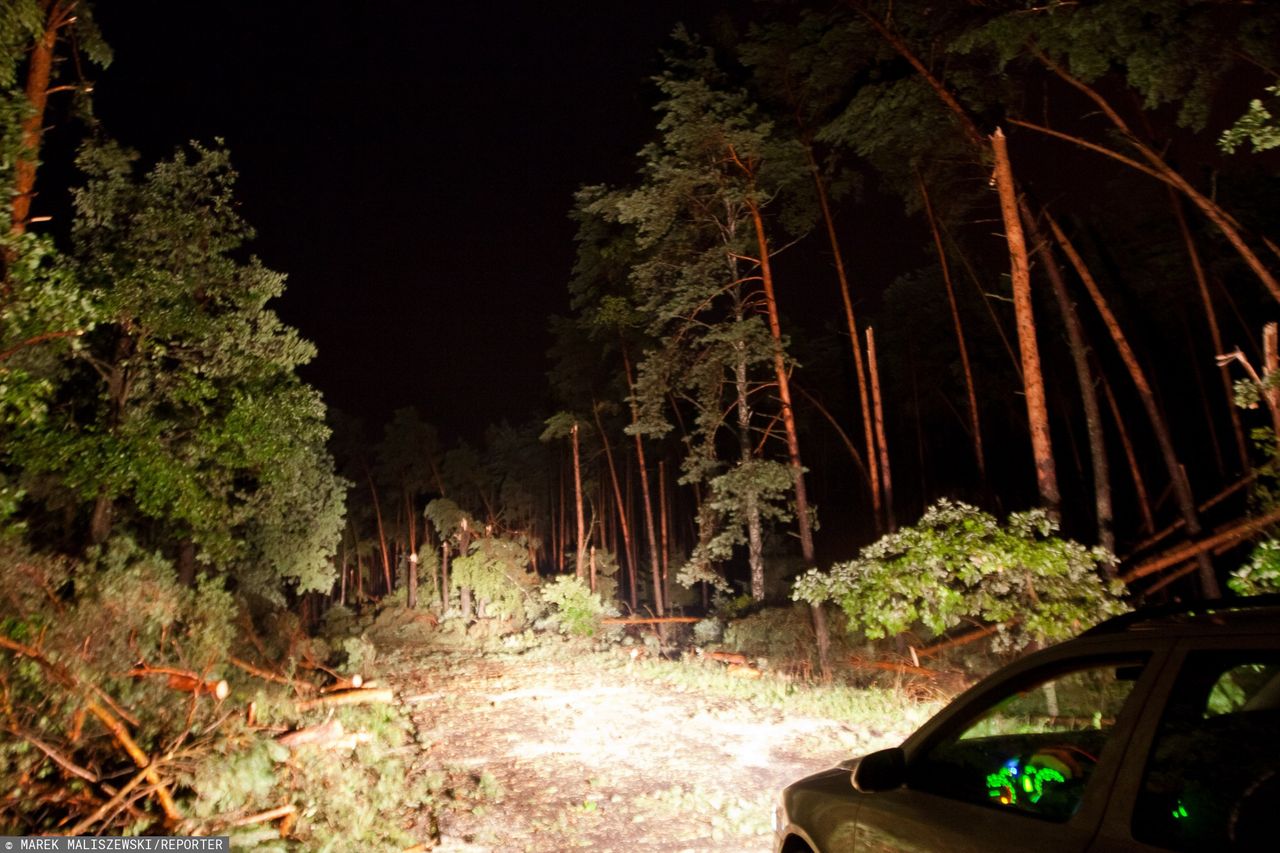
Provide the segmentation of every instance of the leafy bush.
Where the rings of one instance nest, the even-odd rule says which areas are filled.
[[[484,608],[484,615],[519,620],[524,618],[525,602],[537,580],[536,576],[529,570],[528,550],[523,544],[513,540],[497,537],[484,537],[472,542],[468,555],[455,559],[449,580],[453,589],[470,588]]]
[[[970,619],[1003,626],[996,644],[1014,646],[1062,638],[1123,609],[1121,584],[1103,582],[1098,569],[1113,559],[1109,553],[1052,536],[1058,525],[1040,510],[1011,514],[1004,527],[992,516],[966,504],[943,500],[928,509],[917,525],[886,536],[861,551],[860,558],[833,566],[829,572],[812,570],[797,581],[792,597],[814,603],[833,601],[845,611],[850,629],[862,629],[870,639],[899,634],[918,624],[937,635]]]
[[[583,580],[572,575],[561,575],[541,587],[541,598],[552,608],[552,612],[546,621],[557,628],[561,633],[584,637],[594,636],[600,630],[600,619],[607,616],[616,616],[618,611],[598,594],[592,592]]]
[[[1280,541],[1268,539],[1259,544],[1252,553],[1248,563],[1233,572],[1227,583],[1231,590],[1240,595],[1257,595],[1269,593],[1280,593]]]

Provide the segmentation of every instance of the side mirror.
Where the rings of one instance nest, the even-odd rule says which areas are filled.
[[[852,786],[860,792],[874,792],[892,790],[900,787],[907,781],[905,754],[901,748],[896,747],[868,754],[860,760],[852,775]]]

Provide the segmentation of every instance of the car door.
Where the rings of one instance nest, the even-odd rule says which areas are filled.
[[[1087,850],[1099,824],[1124,746],[1153,682],[1153,655],[1146,651],[1064,657],[1024,668],[968,700],[918,742],[908,744],[906,786],[858,797],[856,851],[1034,851],[1048,853]]]
[[[1179,644],[1175,656],[1131,742],[1114,789],[1114,795],[1090,853],[1130,853],[1134,851],[1223,851],[1229,853],[1276,850],[1280,816],[1280,637],[1238,635],[1186,639]]]

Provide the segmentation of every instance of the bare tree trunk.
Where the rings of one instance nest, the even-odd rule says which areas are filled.
[[[873,424],[860,336],[855,318],[850,288],[840,245],[835,228],[824,181],[813,153],[811,144],[805,143],[805,149],[809,167],[815,183],[816,191],[832,254],[840,290],[855,368],[861,411],[867,460],[866,472],[871,495],[873,516],[875,520],[877,533],[881,533],[882,499],[873,428]]]
[[[1169,186],[1168,191],[1170,202],[1186,247],[1204,309],[1206,321],[1209,328],[1215,356],[1225,354],[1226,350],[1222,338],[1221,331],[1209,288],[1208,280],[1197,248],[1182,208],[1182,202],[1176,195],[1173,188]],[[1226,406],[1230,418],[1242,472],[1249,468],[1249,456],[1243,428],[1235,402],[1233,385],[1227,365],[1221,364],[1219,370]]]
[[[1151,502],[1130,437],[1113,391],[1104,374],[1100,374],[1101,383],[1118,430],[1122,445],[1134,484],[1138,506],[1142,517],[1143,528],[1149,536],[1155,532],[1155,524]]]
[[[1088,268],[1055,219],[1046,213],[1046,218],[1058,243],[1081,279],[1098,309],[1136,388],[1151,425],[1172,484],[1175,498],[1185,522],[1188,535],[1195,539],[1200,535],[1201,529],[1195,504],[1184,470],[1178,460],[1169,428],[1156,400],[1154,392],[1115,316]],[[1221,595],[1210,557],[1206,552],[1197,556],[1202,591],[1207,598],[1216,599]]]
[[[1263,353],[1264,379],[1268,377],[1275,378],[1280,370],[1280,336],[1276,322],[1271,322],[1264,325],[1263,344]],[[1280,390],[1272,385],[1264,385],[1264,397],[1273,421],[1273,430],[1278,444],[1276,452],[1280,453]]]
[[[774,352],[774,363],[795,491],[796,511],[803,560],[807,567],[815,566],[816,561],[811,522],[797,430],[791,397],[767,239],[762,215],[755,201],[748,201],[748,208],[751,214],[758,247],[761,276]],[[825,615],[821,605],[813,605],[811,609],[822,677],[826,680],[831,679],[830,644]],[[750,180],[755,176],[739,160],[739,165]]]
[[[1039,225],[1029,208],[1023,205],[1022,213],[1037,253],[1043,263],[1065,326],[1070,352],[1080,391],[1089,444],[1094,492],[1098,544],[1114,554],[1115,548],[1113,525],[1113,504],[1110,474],[1097,389],[1088,360],[1088,349],[1075,305],[1071,300],[1061,271],[1048,243],[1040,233]]]
[[[876,347],[872,327],[868,326],[865,331],[874,411],[875,430],[880,458],[880,468],[884,483],[883,488],[887,530],[891,532],[896,531],[896,520],[894,512],[892,480],[885,425]]]
[[[982,484],[986,488],[986,466],[975,386],[962,324],[946,252],[923,177],[917,169],[917,182],[923,202],[923,206],[934,240],[949,302],[967,391],[971,438],[974,448],[975,459]]]
[[[623,549],[627,555],[629,564],[628,568],[631,579],[631,590],[632,609],[635,609],[636,586],[635,579],[635,564],[629,562],[632,551],[632,539],[621,489],[611,448],[600,417],[598,407],[593,405],[595,420],[605,451],[617,512],[617,520],[620,527],[623,543]]]
[[[763,537],[758,495],[753,489],[745,495],[745,512],[747,525],[748,555],[752,598],[756,601],[764,601],[764,576]],[[751,412],[748,396],[748,382],[745,343],[739,340],[735,345],[737,352],[737,360],[734,366],[737,403],[737,422],[740,450],[740,464],[747,467],[754,459],[750,430]],[[737,320],[741,323],[741,312]]]
[[[1050,433],[1049,421],[1032,305],[1029,269],[1025,239],[1020,219],[1015,186],[1004,134],[998,127],[990,139],[995,158],[994,178],[999,194],[1011,262],[1013,293],[1026,402],[1040,498],[1049,514],[1055,519],[1060,517],[1060,495]]]
[[[670,589],[668,572],[669,568],[669,523],[668,490],[666,474],[665,460],[658,460],[659,483],[660,529],[661,563],[663,599],[665,603],[670,601]]]
[[[448,610],[450,599],[450,568],[451,546],[447,539],[442,543],[441,578],[441,588],[442,612]]]
[[[575,576],[582,579],[586,570],[586,531],[584,505],[581,477],[579,437],[579,426],[576,420],[571,429],[571,440],[574,480],[577,530],[577,544],[575,570]]]
[[[387,540],[385,534],[379,499],[370,471],[366,465],[366,474],[369,487],[371,491],[378,533],[385,582],[384,595],[391,593],[392,585],[390,563]]]
[[[641,485],[641,494],[645,519],[647,542],[650,553],[650,564],[655,605],[655,611],[659,617],[665,615],[665,607],[661,575],[660,560],[657,550],[657,537],[646,458],[641,434],[637,430],[634,436],[636,449],[637,471]],[[638,425],[639,415],[634,399],[634,381],[629,359],[624,350],[623,359],[628,387],[631,397],[631,410],[633,427]]]

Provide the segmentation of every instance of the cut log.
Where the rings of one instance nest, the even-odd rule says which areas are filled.
[[[279,807],[230,821],[225,825],[232,827],[248,826],[272,821],[295,814],[297,807],[291,804],[287,804]]]
[[[855,668],[891,672],[921,676],[927,678],[935,678],[939,676],[939,672],[924,667],[892,661],[876,660],[869,660],[855,656],[849,658],[851,665]]]
[[[371,703],[388,703],[394,700],[393,690],[387,688],[381,689],[356,689],[337,693],[333,693],[298,703],[298,710],[307,711],[322,707],[332,707]]]
[[[661,617],[609,617],[601,619],[601,624],[610,625],[662,624],[677,623],[683,623],[690,624],[702,621],[700,617],[667,616]]]
[[[746,656],[740,653],[720,652],[703,652],[701,656],[706,659],[713,660],[732,665],[737,665],[744,666],[748,665],[748,660]]]
[[[300,692],[312,693],[316,689],[314,685],[307,682],[291,679],[283,675],[266,670],[234,656],[227,658],[233,665],[247,673],[261,679],[287,685]]]
[[[142,664],[126,673],[131,677],[138,678],[155,675],[163,675],[168,677],[168,686],[172,689],[197,695],[204,694],[212,695],[220,701],[226,698],[229,693],[229,685],[224,679],[214,680],[205,680],[194,672],[166,667],[152,667]]]

